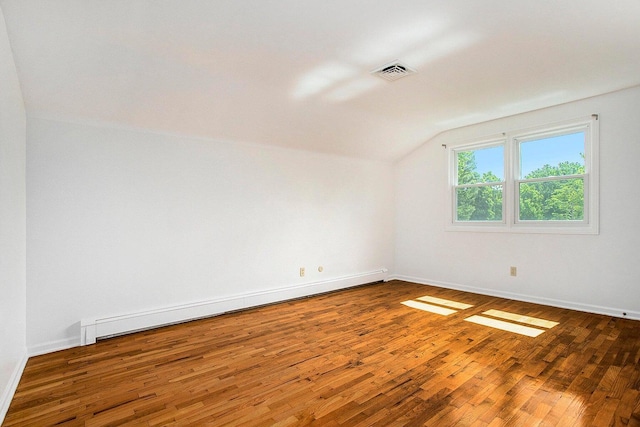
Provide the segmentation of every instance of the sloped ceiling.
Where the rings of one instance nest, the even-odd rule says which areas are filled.
[[[277,145],[375,159],[396,160],[444,130],[580,99],[640,84],[640,1],[542,0],[399,1],[339,0],[1,0],[28,114],[78,121],[101,122],[207,138]],[[397,59],[419,72],[391,83],[370,75],[370,70]]]

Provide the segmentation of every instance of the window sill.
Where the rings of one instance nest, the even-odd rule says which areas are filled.
[[[500,233],[531,234],[554,234],[577,235],[599,235],[599,228],[595,225],[566,225],[562,224],[554,225],[542,225],[538,226],[526,225],[514,225],[508,226],[505,224],[455,224],[448,224],[444,230],[448,232],[477,232]]]

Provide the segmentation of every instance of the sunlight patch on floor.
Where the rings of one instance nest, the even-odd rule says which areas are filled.
[[[477,315],[474,315],[463,320],[498,329],[531,337],[536,337],[545,332],[544,330],[499,320]]]
[[[429,312],[446,316],[457,312],[457,310],[447,308],[429,304],[422,302],[412,300],[408,300],[401,303],[404,305],[413,308]]]
[[[558,325],[558,322],[551,321],[544,319],[527,316],[493,309],[481,313],[482,314],[503,319],[517,322],[533,326],[536,326],[546,328],[551,328]]]
[[[467,309],[474,306],[472,305],[463,303],[455,301],[434,297],[428,295],[417,298],[417,300],[437,304],[443,306],[449,307],[462,310]]]
[[[494,309],[490,309],[481,313],[481,315],[473,315],[464,319],[465,321],[531,337],[536,337],[545,332],[545,330],[558,325],[560,323],[544,319]],[[451,300],[425,295],[412,300],[401,302],[405,306],[424,311],[445,316],[456,313],[460,310],[465,310],[473,307],[473,305]]]

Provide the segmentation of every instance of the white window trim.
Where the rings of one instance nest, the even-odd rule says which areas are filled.
[[[506,132],[497,136],[468,141],[447,146],[448,162],[448,176],[446,196],[447,212],[445,230],[450,231],[568,234],[599,234],[599,116],[594,114],[591,116],[543,125],[523,130],[517,130]],[[519,181],[519,141],[585,130],[585,174],[550,179],[565,179],[573,177],[584,177],[584,186],[585,208],[583,221],[519,221],[519,201],[516,187]],[[503,209],[503,221],[456,221],[456,204],[455,193],[457,178],[457,170],[456,155],[457,151],[474,150],[496,146],[504,143],[504,156]]]

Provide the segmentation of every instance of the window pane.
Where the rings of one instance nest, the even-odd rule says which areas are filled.
[[[584,220],[584,182],[582,178],[574,178],[576,179],[556,180],[524,183],[520,183],[519,189],[520,191],[520,212],[519,214],[520,220]]]
[[[500,182],[504,181],[504,146],[498,146],[475,150],[461,151],[456,152],[456,157],[458,168],[457,185],[496,182]]]
[[[457,221],[502,221],[502,210],[503,190],[502,185],[488,185],[486,186],[463,188],[456,188],[456,198],[457,202],[456,217]]]
[[[520,143],[520,177],[525,179],[555,176],[564,176],[584,173],[584,149],[585,133],[581,132],[528,141]]]

